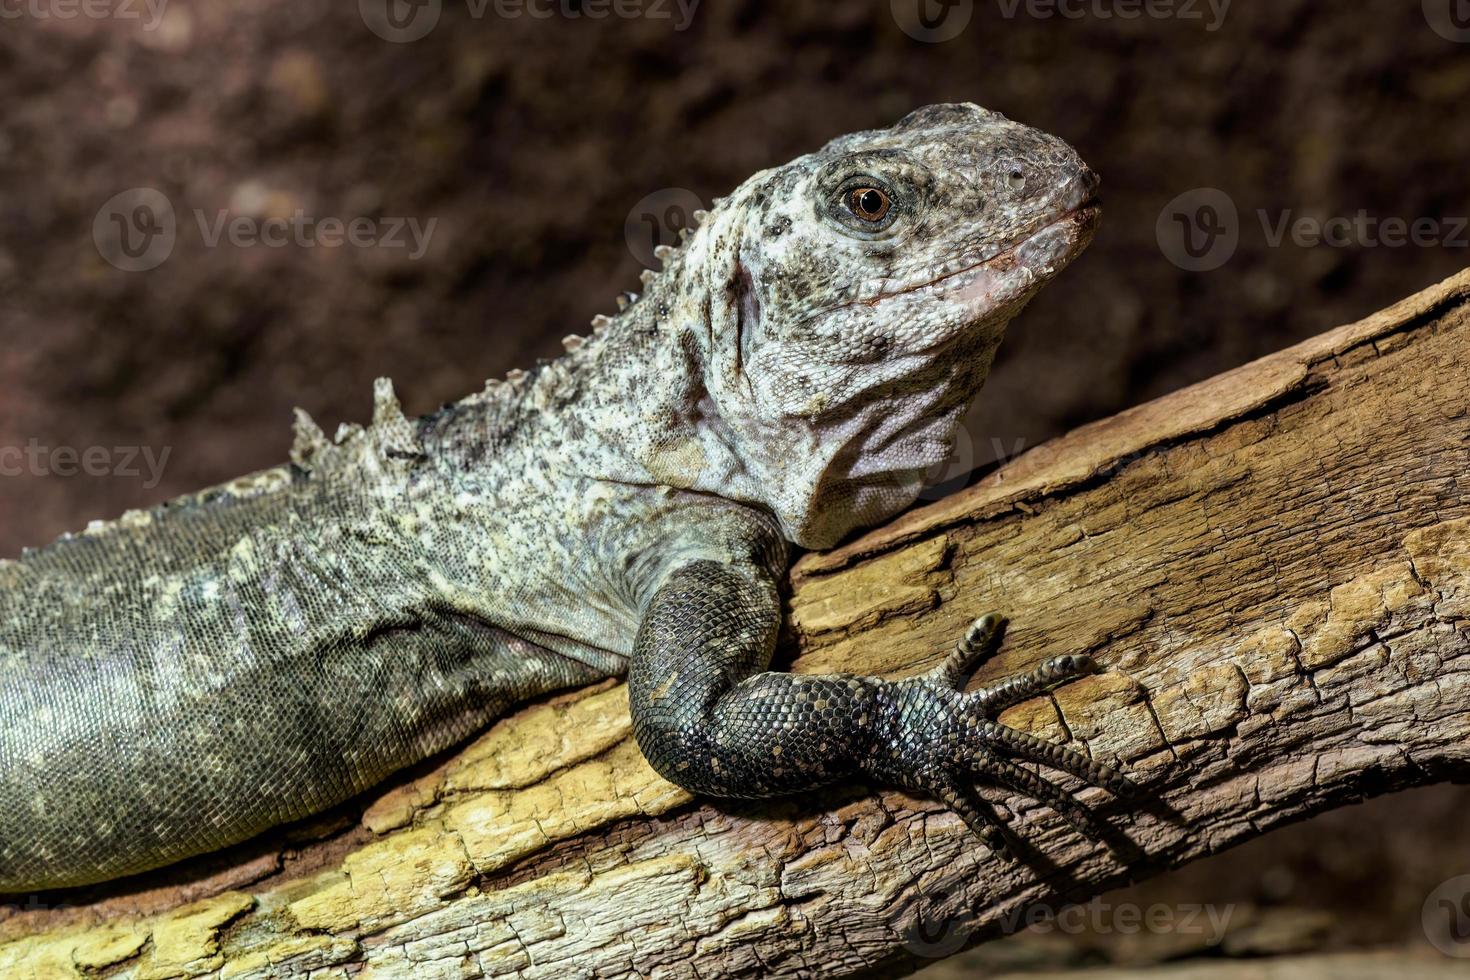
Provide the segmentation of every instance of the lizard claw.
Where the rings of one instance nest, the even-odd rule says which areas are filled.
[[[989,612],[973,621],[944,662],[930,672],[929,677],[956,690],[962,690],[967,679],[998,648],[1003,637],[1006,621],[1003,617]]]
[[[928,673],[891,684],[883,732],[886,738],[876,747],[868,770],[874,775],[908,789],[935,797],[957,813],[993,852],[1007,853],[1001,820],[968,783],[977,778],[1023,794],[1048,805],[1089,839],[1104,841],[1102,824],[1065,790],[1015,761],[1041,763],[1124,797],[1137,789],[1120,771],[1067,745],[1050,742],[993,720],[1003,710],[1073,678],[1101,670],[1089,655],[1054,657],[1032,671],[967,694],[962,691],[967,678],[1000,645],[1006,621],[993,613],[975,620],[943,663]]]
[[[1002,857],[1012,856],[1003,828],[1004,823],[994,809],[971,788],[956,781],[948,781],[935,788],[937,798],[962,818],[971,831],[977,835],[988,850]]]

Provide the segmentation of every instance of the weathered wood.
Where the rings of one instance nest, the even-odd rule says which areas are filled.
[[[981,676],[994,677],[1064,652],[1093,651],[1108,670],[1010,710],[1006,721],[1119,762],[1147,788],[1137,809],[1087,789],[1081,795],[1117,828],[1119,856],[1083,840],[1046,808],[996,794],[1029,846],[1018,865],[989,857],[952,814],[897,793],[846,793],[771,805],[698,803],[648,770],[631,741],[622,686],[527,708],[427,775],[380,795],[348,829],[316,844],[243,848],[234,866],[184,885],[165,876],[152,891],[122,890],[79,908],[17,911],[1,922],[0,975],[165,977],[216,972],[222,977],[837,976],[892,969],[996,935],[1030,906],[1080,898],[1223,849],[1292,819],[1388,790],[1470,774],[1470,285],[1467,273],[1375,316],[1039,447],[966,492],[927,507],[834,552],[806,557],[795,569],[791,616],[795,669],[906,674],[935,664],[971,616],[995,608],[1014,620],[1002,652]]]

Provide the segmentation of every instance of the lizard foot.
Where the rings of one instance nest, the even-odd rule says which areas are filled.
[[[909,790],[936,797],[956,812],[993,852],[1008,852],[998,815],[973,789],[973,781],[983,780],[1026,795],[1048,805],[1090,840],[1105,841],[1104,829],[1096,817],[1053,782],[1018,764],[1016,760],[1039,763],[1072,775],[1121,796],[1131,794],[1136,788],[1121,772],[1066,745],[1055,744],[994,721],[994,717],[1007,708],[1075,677],[1100,671],[1092,657],[1075,655],[1050,659],[1032,671],[967,694],[962,690],[971,673],[999,646],[1006,620],[992,613],[975,620],[943,663],[928,673],[890,684],[880,739],[866,768],[874,775]]]

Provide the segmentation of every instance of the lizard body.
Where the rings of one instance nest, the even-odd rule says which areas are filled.
[[[777,588],[794,546],[820,549],[913,503],[924,470],[945,457],[959,419],[983,381],[1007,321],[1091,239],[1097,180],[1065,142],[968,104],[920,109],[891,128],[841,137],[818,151],[752,177],[714,208],[617,317],[595,320],[593,337],[568,339],[568,354],[415,421],[405,418],[389,383],[378,381],[371,426],[344,426],[332,441],[299,412],[291,463],[86,530],[0,566],[0,893],[115,879],[233,843],[335,804],[477,731],[519,700],[604,677],[628,675],[635,736],[652,765],[672,781],[704,794],[761,798],[862,777],[942,797],[994,847],[1003,843],[967,781],[981,775],[1044,799],[1083,827],[1087,818],[1054,787],[1006,756],[1042,761],[1121,791],[1127,782],[1104,765],[990,722],[997,709],[1094,665],[1066,657],[999,687],[961,695],[965,672],[998,640],[999,620],[982,618],[938,672],[902,682],[843,675],[800,677],[766,671],[780,618]]]

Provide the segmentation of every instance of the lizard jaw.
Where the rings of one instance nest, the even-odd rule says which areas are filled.
[[[927,290],[958,300],[979,302],[994,299],[997,289],[1008,282],[1007,275],[1024,266],[1041,278],[1048,278],[1058,272],[1089,244],[1099,224],[1102,207],[1094,200],[1090,200],[1040,227],[1010,247],[996,254],[917,285],[881,294],[863,304],[873,307],[886,300]]]

